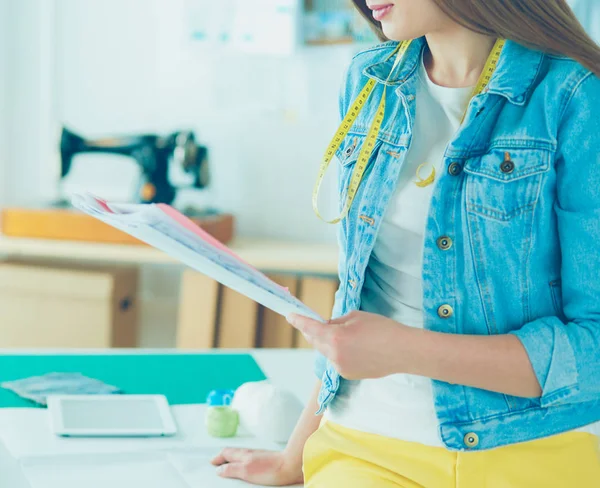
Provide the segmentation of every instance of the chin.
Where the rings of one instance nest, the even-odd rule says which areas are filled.
[[[396,41],[400,41],[416,39],[421,37],[426,34],[419,30],[412,28],[408,26],[402,26],[392,22],[382,22],[382,30],[385,35],[389,40]]]

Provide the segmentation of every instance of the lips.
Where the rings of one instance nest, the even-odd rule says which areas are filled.
[[[377,5],[370,5],[367,7],[373,11],[373,18],[377,21],[381,21],[390,13],[394,6],[393,4],[381,4]]]

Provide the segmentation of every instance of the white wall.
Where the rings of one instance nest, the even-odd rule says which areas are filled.
[[[6,94],[7,100],[6,120],[5,173],[6,199],[10,202],[38,202],[49,198],[48,187],[53,186],[56,178],[57,140],[54,132],[53,97],[53,58],[54,0],[8,0],[6,39],[7,58],[4,77],[8,86]]]
[[[334,229],[318,221],[311,209],[311,194],[320,159],[338,121],[337,99],[340,82],[355,47],[308,48],[289,58],[214,53],[188,42],[186,35],[185,0],[0,0],[0,34],[8,36],[7,42],[0,42],[0,83],[8,83],[8,109],[0,111],[0,161],[7,163],[0,177],[9,203],[47,201],[59,196],[57,148],[59,127],[63,123],[86,135],[113,135],[143,132],[168,132],[182,128],[194,129],[200,141],[210,148],[213,181],[209,190],[197,195],[183,194],[179,203],[209,204],[236,214],[239,235],[296,239],[304,241],[334,241]],[[160,266],[142,268],[141,303],[141,346],[173,346],[177,303],[179,268]],[[84,186],[109,198],[124,199],[132,197],[138,170],[130,161],[103,157],[80,157],[61,192]],[[323,190],[323,207],[331,216],[335,202],[334,168]],[[2,48],[9,52],[6,69],[2,69]],[[9,144],[1,144],[4,134]]]
[[[600,0],[569,0],[568,2],[584,27],[595,41],[596,43],[600,43]]]
[[[8,109],[7,104],[8,100],[7,93],[9,88],[7,72],[8,64],[8,45],[7,41],[9,36],[8,30],[9,22],[9,0],[0,0],[0,205],[3,203],[6,196],[6,181],[5,170],[7,162],[8,151],[7,146],[8,114]]]
[[[201,203],[212,204],[237,215],[239,233],[248,236],[267,236],[315,241],[334,240],[333,229],[319,222],[312,213],[310,196],[321,155],[336,126],[338,88],[353,48],[327,48],[306,50],[290,58],[226,55],[193,45],[186,37],[185,0],[57,0],[57,92],[59,120],[86,134],[122,133],[147,131],[168,132],[181,127],[191,127],[210,150],[213,179],[211,189],[196,199]],[[98,192],[119,198],[131,195],[137,171],[133,165],[99,158],[94,161],[82,158],[69,185],[94,183]],[[324,187],[324,205],[334,206],[334,184]],[[126,171],[125,183],[118,183],[116,176]]]

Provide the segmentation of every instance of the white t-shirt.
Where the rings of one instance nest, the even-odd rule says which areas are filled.
[[[469,102],[473,88],[449,88],[436,85],[430,80],[423,64],[421,62],[416,99],[417,108],[412,142],[400,175],[396,190],[386,211],[367,270],[362,297],[362,310],[386,316],[406,325],[423,328],[422,295],[422,264],[425,228],[433,189],[436,182],[424,188],[415,185],[417,168],[425,163],[419,174],[424,179],[430,175],[432,168],[436,168],[436,181],[442,173],[443,156],[446,148],[456,132]],[[438,422],[435,410],[431,379],[405,374],[397,374],[378,379],[345,382],[325,414],[326,418],[337,424],[360,431],[438,447],[444,447],[438,433]],[[579,430],[600,435],[600,423]]]
[[[383,315],[410,326],[423,328],[422,295],[422,260],[425,226],[435,182],[427,187],[419,187],[415,184],[418,166],[425,164],[418,175],[425,180],[436,168],[436,181],[442,173],[443,155],[448,144],[458,129],[464,113],[468,105],[473,88],[448,88],[439,86],[431,82],[421,62],[416,99],[416,115],[411,146],[405,160],[395,192],[386,211],[367,270],[362,295],[362,310]],[[434,446],[444,447],[438,435],[438,421],[435,413],[431,380],[427,378],[397,373],[386,378],[347,382],[335,398],[326,414],[331,421],[352,429]]]

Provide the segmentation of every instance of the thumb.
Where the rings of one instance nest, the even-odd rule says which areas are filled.
[[[225,478],[245,480],[247,479],[247,472],[246,465],[239,462],[230,463],[219,466],[216,471],[219,476]]]

